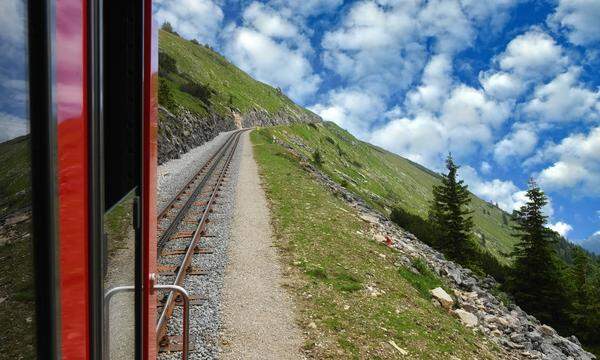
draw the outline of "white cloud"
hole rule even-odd
[[[373,131],[370,137],[369,141],[392,151],[435,170],[441,164],[442,156],[447,150],[447,145],[448,141],[442,125],[438,120],[426,114],[422,114],[412,118],[400,118],[391,120],[383,126]]]
[[[266,36],[277,38],[291,38],[298,37],[299,35],[297,27],[289,21],[281,16],[275,11],[268,8],[260,3],[255,2],[246,8],[243,14],[243,18],[247,22],[261,33]]]
[[[573,227],[569,224],[562,221],[559,221],[555,223],[550,223],[546,226],[556,232],[560,234],[561,236],[566,237],[569,232],[573,230]]]
[[[483,180],[478,174],[476,170],[470,166],[462,166],[459,170],[459,175],[465,182],[469,186],[469,190],[486,201],[497,203],[500,208],[508,212],[518,208],[524,203],[523,198],[524,192],[520,191],[516,185],[511,181],[503,181],[499,179],[494,179],[490,181]]]
[[[492,143],[494,138],[493,134],[503,123],[510,115],[510,107],[506,104],[495,101],[487,97],[482,91],[463,85],[459,85],[453,90],[441,109],[440,119],[449,140],[449,150],[459,156],[466,156],[478,150],[480,145],[486,147]]]
[[[369,125],[376,120],[381,113],[385,110],[385,104],[382,99],[375,95],[355,89],[343,89],[330,92],[326,103],[314,105],[311,110],[318,114],[324,119],[328,121],[332,121],[348,130],[359,137],[365,139],[370,130]]]
[[[12,44],[17,44],[23,42],[23,38],[25,34],[25,30],[26,22],[24,16],[25,11],[24,8],[25,1],[19,0],[5,0],[0,3],[0,39],[2,43],[9,42]]]
[[[498,0],[492,1],[470,0],[461,0],[461,5],[468,17],[479,23],[490,22],[491,30],[498,31],[505,23],[508,19],[511,8],[517,4],[518,0]]]
[[[302,102],[316,92],[321,82],[320,76],[314,73],[309,57],[313,52],[309,42],[298,26],[282,12],[258,2],[254,2],[246,8],[243,14],[243,23],[240,27],[234,24],[229,25],[223,37],[226,41],[225,52],[233,62],[259,80],[282,88],[290,97],[296,101]]]
[[[339,75],[347,82],[386,96],[395,91],[406,89],[412,82],[417,73],[422,69],[426,56],[425,47],[419,41],[418,23],[416,18],[419,9],[414,2],[405,2],[384,7],[374,2],[362,2],[355,3],[344,17],[339,27],[326,33],[323,37],[322,44],[324,50],[323,57],[324,65]]]
[[[12,115],[6,113],[0,112],[0,143],[11,139],[20,136],[27,134],[29,131],[29,125],[26,119],[19,118]]]
[[[496,60],[502,70],[513,73],[521,79],[538,79],[547,77],[555,74],[564,69],[568,62],[568,58],[563,53],[562,49],[551,36],[538,29],[532,29],[525,33],[514,38],[507,46],[506,50],[498,56]]]
[[[580,86],[578,79],[582,69],[575,67],[571,67],[565,72],[557,76],[551,82],[537,87],[534,92],[533,99],[526,104],[523,109],[526,114],[546,122],[566,122],[580,120],[588,121],[600,119],[600,91],[592,91]]]
[[[176,1],[168,0],[153,0],[154,15],[159,24],[165,22],[169,22],[177,32],[185,38],[190,39],[196,39],[202,42],[209,43],[213,43],[222,26],[224,15],[222,10],[216,1],[208,0],[180,0]]]
[[[488,174],[490,173],[492,169],[492,165],[486,161],[482,161],[480,165],[480,171],[484,174]]]
[[[433,38],[436,40],[435,44],[437,52],[444,52],[453,53],[463,49],[471,44],[475,37],[475,32],[471,23],[461,8],[461,4],[456,1],[440,0],[432,0],[427,2],[424,8],[420,11],[418,19],[420,26],[420,31],[424,34]]]
[[[495,98],[502,100],[516,98],[523,93],[526,88],[525,84],[521,80],[521,79],[514,75],[506,72],[496,72],[480,73],[479,80],[486,92],[488,94]]]
[[[525,190],[520,190],[511,180],[502,180],[498,179],[486,180],[482,179],[473,167],[466,165],[459,168],[459,175],[465,182],[469,186],[469,190],[482,199],[495,203],[503,210],[510,213],[514,210],[518,210],[528,202]],[[542,211],[546,216],[551,217],[554,215],[554,210],[551,197],[547,196],[548,203],[543,207]]]
[[[600,156],[600,127],[595,127],[586,134],[582,133],[575,133],[563,139],[558,145],[550,143],[540,152],[543,159],[552,159],[553,163],[541,171],[539,175],[539,181],[541,186],[549,190],[572,189],[576,193],[582,196],[600,196]]]
[[[446,97],[452,84],[452,65],[448,56],[444,54],[440,54],[432,57],[423,72],[421,85],[407,95],[407,107],[415,111],[427,110],[428,111],[437,111],[441,106],[443,101]]]
[[[571,42],[577,45],[586,45],[595,43],[600,41],[600,2],[596,0],[560,0],[554,14],[549,17],[549,23],[554,26],[563,28]]]
[[[281,11],[288,11],[289,13],[299,15],[305,17],[316,16],[325,13],[331,12],[337,9],[343,2],[343,0],[304,0],[300,1],[278,0],[272,0],[268,3],[272,6],[276,7]]]
[[[529,126],[517,125],[512,132],[505,136],[502,140],[495,144],[494,149],[494,159],[500,163],[504,163],[509,159],[513,157],[521,158],[531,153],[535,148],[538,142],[538,138],[534,129]]]

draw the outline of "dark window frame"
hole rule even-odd
[[[36,304],[36,350],[39,358],[52,359],[60,359],[60,326],[61,328],[59,289],[58,215],[58,198],[56,178],[57,120],[52,89],[56,86],[52,70],[52,43],[54,24],[54,6],[52,0],[29,0],[27,4],[28,33],[29,112],[31,141],[32,187],[33,243]]]

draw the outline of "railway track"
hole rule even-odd
[[[198,304],[205,299],[197,294],[188,297],[183,287],[187,276],[196,276],[206,274],[201,269],[197,269],[192,266],[193,255],[206,255],[212,253],[211,249],[199,247],[201,238],[207,237],[206,226],[210,221],[209,217],[224,182],[237,147],[243,129],[232,134],[203,165],[196,174],[189,179],[187,183],[158,214],[158,272],[161,278],[175,276],[174,280],[168,284],[156,286],[159,289],[168,290],[160,301],[157,309],[159,316],[156,327],[157,339],[157,346],[160,351],[182,351],[183,359],[187,359],[188,351],[184,337],[189,330],[189,325],[185,319],[185,313],[189,311],[190,305]],[[178,304],[183,306],[184,317],[183,336],[168,336],[168,324],[173,315],[175,308]],[[179,246],[166,246],[175,242],[179,245],[182,241],[188,244],[184,247]],[[172,257],[180,257],[173,266]],[[172,265],[160,264],[164,261]]]

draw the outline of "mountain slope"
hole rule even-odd
[[[255,80],[209,47],[182,38],[176,34],[161,29],[159,36],[159,102],[162,107],[159,113],[159,163],[178,156],[182,153],[209,140],[221,131],[258,125],[262,126],[298,122],[316,122],[321,121],[320,117],[296,104],[280,90]]]
[[[373,206],[388,213],[392,207],[398,206],[409,212],[422,217],[426,217],[431,197],[432,187],[440,182],[439,175],[409,160],[367,143],[358,140],[349,133],[332,123],[327,122],[320,124],[298,124],[282,127],[277,127],[267,130],[275,137],[289,144],[311,159],[314,150],[318,148],[324,160],[322,169],[333,179],[359,195]],[[506,256],[512,249],[516,241],[512,234],[510,215],[492,204],[472,195],[471,207],[475,224],[475,230],[481,245],[488,249],[502,261],[507,262]]]
[[[589,251],[597,255],[600,255],[600,232],[596,233],[580,243],[580,246]]]
[[[29,135],[18,137],[0,144],[0,165],[2,169],[0,172],[0,218],[1,218],[13,212],[29,206],[30,198],[30,161],[29,156],[30,152],[29,145]]]

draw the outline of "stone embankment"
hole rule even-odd
[[[268,126],[288,124],[298,122],[321,122],[321,118],[309,112],[301,112],[295,109],[285,109],[273,115],[263,110],[254,110],[244,114],[233,112],[229,117],[213,113],[207,116],[201,117],[180,106],[176,116],[161,106],[159,111],[158,163],[162,164],[169,160],[178,158],[190,150],[211,140],[221,132],[256,126]]]
[[[398,250],[398,258],[396,265],[410,268],[414,273],[419,271],[412,265],[417,258],[425,261],[432,270],[447,281],[454,298],[440,288],[432,289],[432,301],[448,311],[453,312],[464,325],[478,331],[491,339],[502,348],[505,356],[512,359],[546,359],[550,360],[577,359],[585,360],[596,359],[594,355],[585,351],[575,336],[567,338],[559,335],[550,326],[542,324],[534,317],[526,313],[515,304],[505,305],[490,292],[499,285],[492,277],[478,278],[469,270],[451,261],[446,260],[443,255],[419,240],[412,234],[399,227],[379,212],[373,209],[361,199],[334,181],[311,164],[309,160],[290,146],[278,139],[273,140],[286,148],[291,154],[299,159],[302,166],[318,180],[356,209],[360,217],[369,224],[373,239]]]

